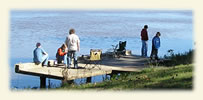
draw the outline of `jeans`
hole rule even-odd
[[[142,39],[142,43],[141,54],[143,57],[147,57],[147,41],[143,40]]]
[[[48,64],[48,58],[49,58],[48,54],[44,55],[42,57],[42,64],[43,66],[47,66]]]
[[[72,61],[72,57],[74,60],[74,68],[77,68],[78,67],[77,60],[77,52],[75,51],[68,51],[67,57],[68,67],[69,69]]]
[[[158,49],[157,49],[153,46],[152,45],[152,49],[150,57],[151,59],[156,58],[154,59],[158,60]]]
[[[64,63],[67,67],[67,54],[63,56],[59,56],[58,54],[57,59],[58,64],[59,63],[63,63],[61,62],[64,61]]]

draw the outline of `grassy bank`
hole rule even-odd
[[[160,66],[152,66],[148,68],[143,69],[141,72],[124,72],[120,73],[120,75],[115,74],[110,80],[105,80],[104,82],[98,83],[91,83],[78,85],[72,84],[65,84],[61,87],[58,89],[67,90],[136,90],[165,89],[184,89],[191,90],[193,87],[193,66],[192,62],[193,54],[194,51],[189,51],[189,52],[182,54],[175,54],[168,56],[169,61],[167,60],[166,62],[162,62],[162,64],[157,64]]]
[[[193,73],[192,74],[193,69],[193,65],[189,64],[191,65],[180,65],[173,67],[162,67],[150,68],[146,68],[140,72],[129,72],[121,73],[121,75],[116,76],[110,80],[107,80],[103,82],[99,83],[91,83],[79,85],[69,84],[64,85],[59,89],[78,90],[84,90],[88,89],[101,90],[126,90],[153,89],[192,89],[193,85],[192,84],[193,77],[192,79]]]

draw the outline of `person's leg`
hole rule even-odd
[[[42,57],[42,64],[43,66],[47,66],[48,64],[48,58],[49,58],[48,54],[44,55]]]
[[[144,44],[145,44],[143,40],[142,41],[142,45],[141,52],[141,56],[144,56]]]
[[[64,63],[66,66],[67,67],[68,66],[67,63],[68,65],[67,58],[67,54],[63,56]]]
[[[155,59],[158,60],[159,60],[158,57],[158,49],[155,49],[154,51]]]
[[[144,56],[147,57],[147,49],[148,49],[147,45],[148,47],[147,42],[146,40],[144,43],[144,49],[145,47],[144,52]]]
[[[60,63],[62,63],[63,57],[64,56],[57,56],[57,61],[58,65]]]
[[[152,50],[151,57],[153,59],[155,55],[155,48],[156,47],[152,46]]]
[[[153,54],[154,50],[152,45],[152,48],[150,57],[151,61],[153,58]]]
[[[74,64],[74,68],[78,68],[77,57],[77,52],[75,51],[73,52]]]
[[[69,51],[69,65],[73,65],[72,64],[73,52],[74,51]]]
[[[72,52],[70,50],[67,54],[67,67],[70,68],[71,62],[71,58]]]

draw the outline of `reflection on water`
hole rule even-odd
[[[55,59],[55,54],[58,47],[64,42],[70,28],[75,28],[76,32],[79,36],[81,41],[81,50],[79,55],[89,54],[89,50],[95,48],[100,49],[104,52],[108,50],[113,45],[118,44],[119,41],[127,41],[127,47],[125,48],[132,50],[132,53],[139,55],[141,47],[140,32],[143,27],[146,23],[149,27],[148,31],[149,33],[148,52],[148,56],[151,50],[151,41],[153,37],[157,31],[161,32],[161,47],[159,51],[159,56],[162,56],[167,53],[167,50],[172,49],[174,50],[174,53],[179,53],[187,51],[193,48],[193,18],[192,11],[177,11],[152,11],[154,10],[144,11],[140,10],[136,11],[87,11],[38,11],[37,10],[33,11],[30,10],[26,11],[10,11],[10,36],[9,40],[10,50],[10,73],[11,78],[10,85],[11,88],[16,87],[22,88],[27,87],[39,87],[39,77],[16,74],[14,71],[14,64],[21,62],[31,62],[33,57],[32,53],[35,46],[36,42],[41,42],[43,48],[47,51],[50,56],[50,59]],[[51,82],[57,86],[61,84],[61,81],[51,79]],[[96,82],[102,79],[96,77],[94,80]],[[76,83],[78,82],[76,79]]]

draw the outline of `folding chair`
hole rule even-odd
[[[119,58],[120,56],[121,55],[125,55],[126,49],[126,41],[122,42],[123,41],[119,41],[119,50],[118,48],[116,54]]]

